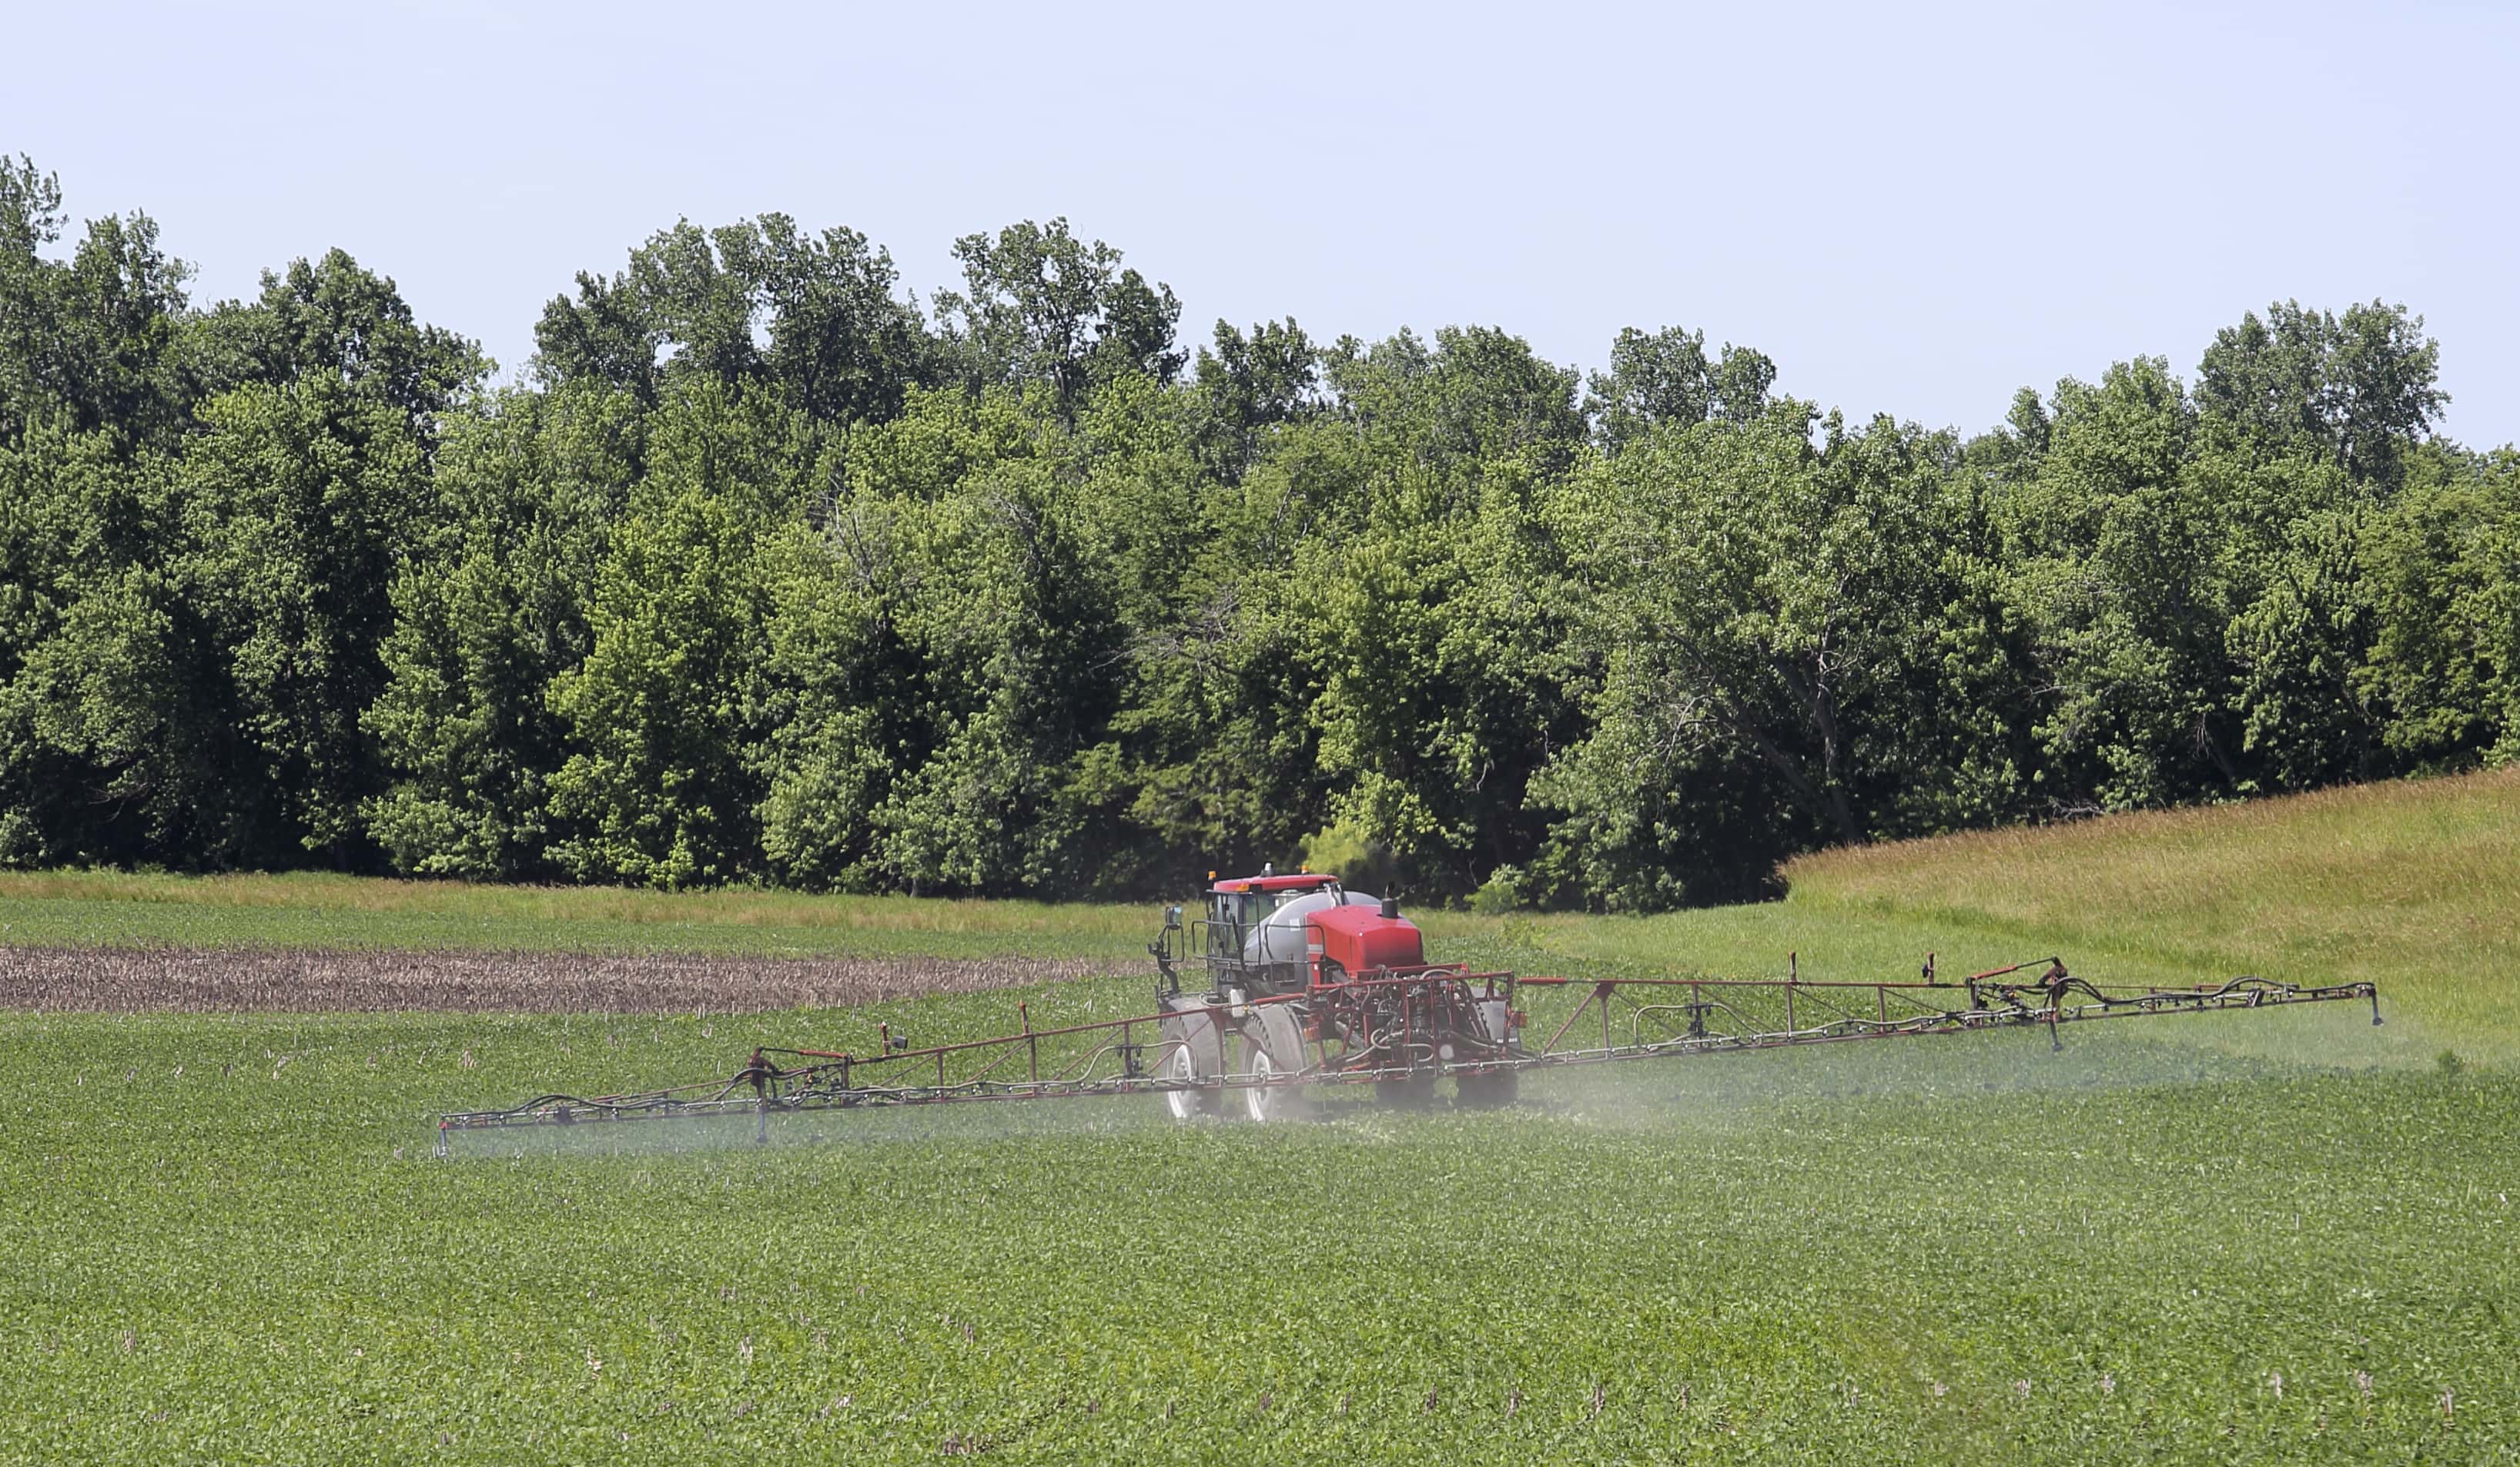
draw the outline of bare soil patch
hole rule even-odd
[[[1099,966],[1088,960],[1011,957],[968,960],[914,958],[791,959],[676,954],[598,955],[448,951],[0,947],[0,1010],[46,1012],[349,1012],[415,1011],[551,1013],[728,1013],[848,1005],[935,994],[998,989],[1091,976]]]

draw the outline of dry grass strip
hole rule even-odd
[[[737,1013],[842,1005],[1019,986],[1089,976],[1098,966],[1087,960],[1010,957],[967,960],[913,958],[790,959],[673,954],[621,955],[379,950],[0,947],[0,1010],[43,1012],[307,1012]]]

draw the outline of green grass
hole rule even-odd
[[[515,1150],[471,1136],[454,1162],[428,1160],[424,1112],[450,1100],[702,1070],[756,1040],[830,1036],[832,1015],[733,1022],[17,1018],[0,1024],[12,1089],[0,1273],[0,1457],[28,1461],[733,1459],[797,1448],[831,1459],[917,1460],[976,1440],[1014,1461],[1671,1460],[1709,1451],[1756,1460],[2090,1459],[2491,1460],[2520,1434],[2510,1159],[2520,1152],[2520,1087],[2508,1076],[2317,1072],[2131,1033],[2050,1054],[2025,1037],[1669,1065],[1537,1080],[1521,1114],[1405,1117],[1358,1110],[1282,1131],[1160,1123],[1149,1102],[784,1120],[765,1149],[727,1131],[559,1134]]]
[[[2026,1032],[1533,1076],[1512,1113],[1398,1115],[1339,1106],[1309,1125],[1173,1127],[1148,1100],[784,1119],[759,1148],[744,1127],[588,1128],[428,1157],[435,1109],[720,1073],[755,1043],[859,1045],[879,1019],[926,1038],[993,1031],[1019,995],[1044,1025],[1140,1004],[1140,911],[540,892],[288,879],[19,877],[0,883],[7,940],[495,941],[735,951],[968,952],[1041,940],[1112,960],[1113,976],[1036,992],[740,1018],[0,1016],[0,1461],[613,1460],[926,1460],[981,1447],[998,1461],[2520,1461],[2520,1073],[2515,1073],[2510,870],[2520,781],[2498,777],[2365,790],[2232,810],[1837,853],[1799,865],[1786,902],[1640,920],[1433,917],[1439,949],[1537,969],[1780,971],[1840,977],[2064,951],[2088,972],[2185,980],[2250,969],[2303,981],[2374,977],[2390,997],[2387,1029],[2348,1006],[2087,1028],[2057,1056]]]
[[[1543,970],[1782,976],[1792,953],[1811,977],[1905,977],[1934,950],[1947,974],[2054,952],[2092,976],[2181,984],[2249,972],[2299,983],[2380,982],[2401,1031],[2389,1036],[2395,1056],[2428,1061],[2447,1044],[2479,1059],[2520,1060],[2520,769],[2461,778],[2366,786],[2228,808],[2114,818],[2049,830],[2000,832],[1824,853],[1789,866],[1790,895],[1780,902],[1612,920],[1561,913],[1494,918],[1420,911],[1434,955]],[[307,875],[216,877],[54,872],[0,874],[0,943],[352,946],[953,957],[1012,953],[1106,960],[1115,972],[1138,970],[1159,917],[1154,907],[797,894],[747,891],[673,894],[600,889],[512,888]]]
[[[1112,905],[819,895],[747,890],[678,894],[603,888],[516,887],[372,879],[306,873],[203,877],[97,871],[0,873],[0,944],[362,947],[609,952],[660,951],[773,956],[984,956],[1015,951],[1047,957],[1141,959],[1157,918],[1148,909]]]
[[[2310,986],[2367,980],[2381,986],[2391,1025],[2380,1037],[2390,1059],[2428,1063],[2446,1046],[2472,1060],[2520,1060],[2520,769],[2467,777],[2365,786],[2232,807],[2109,818],[2054,829],[1996,832],[1821,853],[1790,864],[1784,901],[1615,921],[1558,915],[1507,919],[1528,966],[1549,959],[1615,972],[1702,971],[1782,976],[1792,952],[1810,977],[1884,977],[1913,973],[1927,951],[1938,952],[1944,976],[2054,953],[2091,977],[2178,985],[2249,973]],[[2282,1051],[2280,1025],[2226,1041]]]

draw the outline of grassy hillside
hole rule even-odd
[[[1619,970],[1700,969],[1781,974],[1789,952],[1799,952],[1805,971],[1839,977],[1912,972],[1933,950],[1947,973],[2056,953],[2089,974],[2176,985],[2251,973],[2308,985],[2365,980],[2381,984],[2392,1028],[2383,1037],[2390,1056],[2430,1061],[2446,1046],[2471,1059],[2520,1060],[2520,769],[2465,777],[2362,786],[2228,807],[2113,817],[2054,828],[1992,832],[1824,852],[1789,864],[1784,901],[1613,922],[1558,915],[1516,920],[1517,937],[1540,955]]]
[[[1982,931],[2036,933],[2072,951],[2103,951],[2164,965],[2383,982],[2454,1028],[2520,1030],[2520,768],[2461,778],[2357,787],[2232,807],[2122,817],[2051,830],[1992,832],[1804,858],[1787,870],[1796,901],[1851,917],[1882,916]]]

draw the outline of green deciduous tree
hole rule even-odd
[[[2368,520],[2359,561],[2378,629],[2361,681],[2393,715],[2384,735],[2390,748],[2423,767],[2453,767],[2481,756],[2498,764],[2520,759],[2520,458],[2507,448],[2471,461],[2437,454],[2421,466],[2391,512]]]
[[[752,527],[702,484],[685,482],[657,494],[617,528],[595,576],[587,614],[593,639],[585,661],[551,684],[550,707],[566,724],[572,754],[550,781],[553,810],[565,824],[551,857],[574,877],[675,888],[739,880],[759,872],[759,783],[747,761],[764,611]]]
[[[2320,446],[2357,481],[2395,487],[2408,445],[2423,436],[2450,399],[2438,387],[2439,344],[2422,335],[2422,318],[2378,301],[2352,305],[2340,316],[2309,309],[2289,300],[2272,305],[2263,321],[2254,311],[2217,335],[2200,365],[2196,396],[2200,410],[2231,420],[2253,438],[2281,450],[2298,440]]]
[[[418,322],[392,281],[363,267],[338,248],[316,260],[298,259],[282,272],[264,272],[261,294],[251,302],[224,302],[188,326],[186,352],[207,390],[217,391],[241,385],[343,389],[359,400],[396,411],[425,443],[438,416],[464,397],[489,369],[474,344],[451,332]]]
[[[1968,824],[2015,805],[2023,773],[2011,736],[2014,657],[1972,553],[1988,532],[1966,484],[1955,485],[1956,443],[1883,419],[1856,433],[1830,421],[1815,445],[1811,408],[1788,399],[1754,421],[1664,425],[1578,474],[1556,515],[1584,599],[1583,635],[1603,667],[1591,737],[1549,771],[1540,796],[1570,814],[1552,861],[1563,880],[1621,905],[1649,905],[1756,883],[1765,863],[1726,861],[1725,849],[1781,852],[1821,840],[1849,843]],[[1701,807],[1724,844],[1713,849],[1684,820]]]
[[[159,250],[158,225],[143,213],[93,220],[68,260],[47,259],[40,251],[58,241],[65,222],[58,180],[23,158],[0,160],[0,442],[10,441],[36,421],[59,413],[77,431],[110,430],[131,443],[167,444],[183,427],[194,393],[176,344],[182,324],[190,267]]]
[[[1999,504],[2015,599],[2030,625],[2041,681],[2048,690],[2037,730],[2043,747],[2042,801],[2058,814],[2185,800],[2236,781],[2237,728],[2231,717],[2226,627],[2231,613],[2231,587],[2221,572],[2221,513],[2214,481],[2190,470],[2196,416],[2182,386],[2161,359],[2113,366],[2096,387],[2068,380],[2056,390],[2046,450],[2031,475]]]
[[[234,855],[235,734],[197,638],[201,620],[150,545],[170,501],[162,460],[129,461],[117,436],[108,431],[74,434],[58,417],[0,447],[0,862],[142,861],[171,850],[210,863]]]
[[[234,783],[239,820],[259,813],[339,865],[365,860],[360,806],[381,783],[375,750],[358,723],[385,681],[381,650],[394,624],[390,591],[411,537],[425,528],[433,506],[426,453],[403,412],[334,378],[312,374],[286,388],[255,383],[215,398],[204,410],[205,432],[189,445],[178,474],[184,546],[173,563],[231,693],[238,726],[256,754]]]
[[[709,231],[682,220],[632,252],[626,270],[609,278],[580,272],[575,297],[550,300],[536,331],[538,371],[550,383],[604,383],[652,406],[671,381],[705,377],[734,388],[767,390],[818,422],[841,424],[889,418],[906,390],[934,373],[933,346],[914,305],[897,296],[898,276],[889,253],[846,227],[806,234],[788,216],[775,212]]]
[[[399,871],[493,880],[547,871],[549,779],[564,759],[564,726],[545,696],[552,681],[586,658],[592,640],[585,601],[641,460],[642,423],[631,395],[590,384],[540,393],[509,391],[452,424],[433,478],[442,531],[405,564],[390,587],[395,625],[380,651],[388,680],[362,721],[378,748],[389,785],[363,809],[369,830]]]
[[[1780,398],[1774,361],[1682,328],[1622,331],[1588,380],[1491,326],[1319,344],[1290,319],[1216,328],[1185,380],[1175,297],[1059,219],[965,237],[931,323],[868,238],[769,213],[714,229],[678,221],[544,309],[530,380],[491,392],[473,344],[419,321],[388,279],[335,250],[269,273],[253,298],[197,310],[145,214],[97,219],[71,240],[57,182],[24,159],[0,163],[0,860],[385,867],[416,874],[1068,896],[1176,891],[1202,870],[1314,856],[1416,896],[1639,909],[1771,891],[1778,860],[1814,846],[2250,795],[2520,756],[2520,469],[2439,438],[2439,349],[2403,306],[2277,304],[2220,333],[2188,383],[2152,357],[2014,397],[2001,424],[1971,437]]]
[[[992,234],[976,233],[958,240],[953,250],[966,274],[964,291],[937,293],[935,305],[946,351],[968,386],[1043,384],[1050,388],[1062,414],[1072,414],[1096,386],[1132,373],[1170,383],[1185,363],[1173,341],[1181,306],[1170,289],[1122,264],[1121,252],[1100,241],[1078,241],[1062,217],[1044,225],[1025,220]]]
[[[1118,612],[1113,541],[1103,507],[1081,481],[1078,446],[1044,387],[1021,398],[1004,390],[922,394],[900,422],[853,446],[846,512],[885,521],[898,570],[912,584],[891,626],[917,672],[916,722],[899,736],[896,778],[871,818],[877,834],[873,859],[890,882],[922,891],[1074,890],[1091,882],[1095,856],[1126,842],[1082,840],[1089,806],[1100,802],[1080,762],[1113,715],[1127,639]]]
[[[1569,681],[1561,603],[1547,594],[1559,560],[1545,510],[1552,486],[1582,449],[1585,424],[1575,405],[1576,375],[1538,358],[1522,341],[1489,329],[1440,332],[1432,344],[1406,334],[1369,348],[1348,341],[1332,351],[1329,375],[1339,396],[1327,432],[1344,430],[1358,440],[1354,485],[1293,557],[1293,605],[1322,688],[1314,708],[1323,770],[1333,778],[1328,808],[1340,838],[1389,851],[1396,877],[1427,890],[1467,891],[1495,867],[1526,859],[1540,832],[1523,814],[1528,779],[1573,733],[1580,684]]]
[[[1592,375],[1586,410],[1595,420],[1601,446],[1614,453],[1658,425],[1669,424],[1684,426],[1716,418],[1738,422],[1754,419],[1766,411],[1777,373],[1773,361],[1754,349],[1726,344],[1716,358],[1707,356],[1703,333],[1675,327],[1649,334],[1636,328],[1622,329],[1611,347],[1609,371]]]
[[[1205,460],[1227,482],[1238,481],[1259,457],[1271,430],[1320,412],[1320,352],[1292,319],[1256,324],[1248,336],[1222,320],[1216,323],[1212,345],[1197,352],[1194,387],[1200,411],[1197,428]]]

